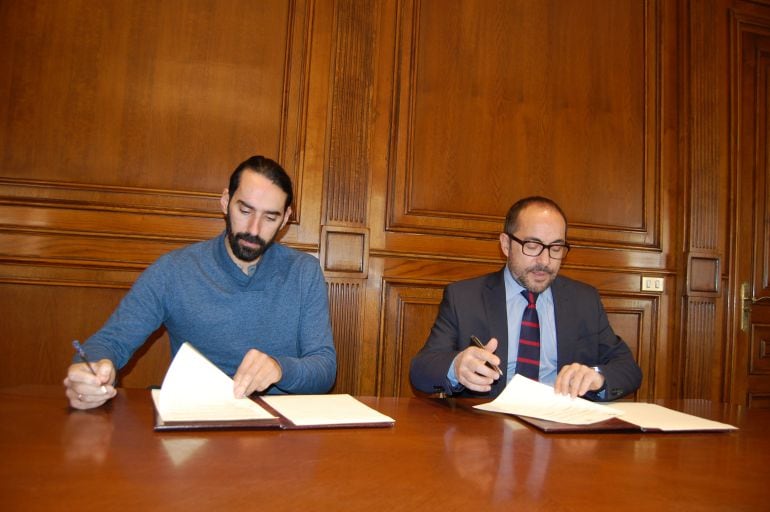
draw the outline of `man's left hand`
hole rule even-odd
[[[565,395],[569,394],[573,398],[584,395],[589,391],[598,391],[604,386],[604,376],[592,368],[578,363],[563,366],[557,377],[554,386],[554,391],[559,394]]]
[[[234,397],[239,398],[247,396],[256,391],[262,391],[271,385],[279,381],[282,376],[282,370],[277,361],[268,355],[255,349],[250,349],[246,354],[236,372],[234,379]]]

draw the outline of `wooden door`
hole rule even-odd
[[[752,407],[770,407],[770,177],[768,147],[770,130],[770,20],[736,16],[734,20],[734,53],[738,66],[736,77],[734,104],[738,117],[734,122],[737,126],[736,156],[737,168],[735,175],[736,186],[734,228],[736,235],[733,247],[735,262],[733,280],[733,316],[734,349],[732,353],[732,377],[728,382],[728,395],[732,401],[747,404]]]

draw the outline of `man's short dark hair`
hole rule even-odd
[[[290,206],[293,200],[293,191],[291,179],[280,164],[269,158],[257,155],[249,158],[238,165],[231,175],[229,183],[228,192],[231,199],[239,187],[242,173],[246,170],[255,172],[265,177],[284,191],[287,196],[284,208],[284,212]]]
[[[537,204],[543,205],[551,208],[559,213],[565,221],[565,237],[566,235],[567,218],[560,206],[554,201],[552,199],[540,196],[529,196],[518,201],[511,206],[506,216],[504,227],[505,232],[509,234],[515,233],[518,228],[518,223],[520,212],[529,206]]]

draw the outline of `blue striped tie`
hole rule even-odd
[[[534,380],[539,380],[540,344],[540,336],[539,321],[536,306],[537,294],[523,289],[522,294],[528,302],[523,314],[520,334],[516,368],[517,373]]]

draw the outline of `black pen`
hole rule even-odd
[[[473,343],[478,347],[482,349],[486,349],[484,345],[475,335],[471,335],[470,338]],[[486,365],[494,370],[498,372],[502,377],[503,373],[499,367],[489,362],[485,362]]]
[[[83,349],[78,340],[73,340],[72,344],[78,355],[86,365],[90,371],[94,376],[98,378],[98,376],[91,363],[87,357]],[[101,389],[102,393],[107,393],[106,387],[102,384]]]

